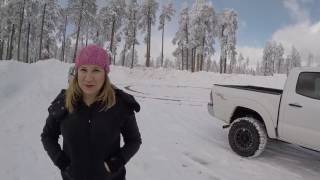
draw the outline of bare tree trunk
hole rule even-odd
[[[7,46],[6,57],[5,59],[8,60],[9,56],[10,46],[10,37],[8,37],[7,44],[6,48]],[[12,31],[12,30],[11,29],[11,31]]]
[[[202,42],[202,51],[200,59],[200,71],[204,70],[203,69],[204,54],[205,39],[205,37],[204,35]]]
[[[88,28],[87,26],[86,37],[86,42],[85,44],[86,48],[88,44],[89,32],[89,23],[87,24]]]
[[[132,54],[131,65],[131,70],[133,68],[134,60],[135,46],[135,44],[133,44]]]
[[[110,44],[110,48],[109,48],[111,53],[113,53],[113,45],[114,41],[115,27],[115,17],[113,17],[112,24],[111,37]],[[113,59],[113,64],[115,64],[115,59]]]
[[[3,58],[3,54],[4,44],[4,40],[0,40],[0,60],[4,59]]]
[[[192,62],[191,67],[191,72],[195,72],[195,60],[196,52],[196,48],[192,48],[192,60],[191,64]]]
[[[224,64],[223,73],[227,73],[226,72],[227,67],[226,69],[227,62],[227,58],[225,57],[227,57],[225,52],[224,60],[223,63],[224,61],[223,66]]]
[[[131,68],[132,70],[134,61],[135,46],[136,32],[136,27],[134,24],[134,34],[133,35],[134,39],[133,43],[132,47],[133,45],[132,53]],[[136,15],[134,12],[134,21],[136,17],[135,15]]]
[[[25,0],[23,2],[22,10],[20,18],[19,29],[18,42],[17,57],[18,62],[20,59],[20,46],[22,29],[24,18],[24,12],[25,4]]]
[[[187,48],[186,46],[187,51],[186,49],[187,53],[186,62],[186,70],[190,69],[189,68],[188,63],[189,65],[189,59],[188,61],[189,55],[188,40],[188,24],[186,24],[186,42]]]
[[[49,38],[45,46],[46,50],[47,48],[47,54],[48,52],[46,59],[51,58],[50,53],[50,40]]]
[[[62,51],[61,56],[61,61],[64,62],[65,62],[65,53],[66,39],[66,34],[67,20],[67,14],[65,17],[65,21],[63,35]]]
[[[220,55],[220,62],[219,63],[220,67],[219,71],[221,75],[222,73],[222,66],[223,68],[222,63],[223,59],[222,61],[222,55]],[[222,46],[221,48],[221,54],[222,52]]]
[[[43,12],[42,20],[41,29],[40,39],[39,52],[39,61],[41,58],[42,44],[43,32],[44,22],[46,10],[46,4],[47,6],[46,2],[44,5]]]
[[[124,47],[122,51],[121,57],[122,55],[121,60],[122,67],[123,66],[125,66],[125,59],[126,57],[127,45],[125,41]]]
[[[181,70],[185,69],[183,68],[184,62],[184,51],[183,50],[184,48],[182,44],[181,53]]]
[[[100,46],[99,37],[99,30],[97,30],[96,35],[96,40],[97,42],[95,43],[99,43]]]
[[[196,69],[197,73],[200,69],[201,59],[201,54],[197,54],[197,62],[196,67],[197,67]]]
[[[113,17],[112,22],[111,38],[110,41],[110,48],[109,49],[111,53],[113,50],[113,45],[115,30],[115,17]]]
[[[126,50],[125,49],[126,47],[125,46],[121,55],[121,64],[122,66],[125,66],[125,56],[126,56]],[[125,45],[126,46],[126,45]]]
[[[30,26],[31,26],[29,22],[28,25],[28,29],[27,36],[27,40],[26,55],[26,60],[28,64],[29,62],[29,48],[30,34]]]
[[[9,60],[12,59],[13,44],[13,38],[15,31],[15,24],[13,24],[12,29],[10,41],[9,52],[8,56],[9,55],[7,59]]]
[[[146,67],[149,67],[150,65],[150,54],[151,38],[151,21],[150,12],[148,12],[148,20],[147,24],[148,22],[147,42],[147,52],[146,63]]]
[[[165,24],[164,23],[166,22],[163,22],[162,33],[162,44],[161,57],[161,68],[163,65],[163,52],[164,46],[163,48],[164,36],[164,30]]]
[[[80,15],[78,24],[77,35],[76,41],[74,54],[73,58],[73,62],[75,62],[75,60],[77,53],[78,44],[80,32],[81,23],[82,17],[82,13],[84,4],[84,0],[81,1]]]

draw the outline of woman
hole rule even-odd
[[[95,45],[89,45],[81,50],[76,58],[74,78],[70,81],[68,89],[61,92],[48,108],[49,114],[42,132],[41,138],[44,148],[55,165],[60,169],[63,180],[125,180],[125,165],[129,160],[139,149],[141,142],[140,133],[136,121],[134,111],[138,112],[141,108],[132,96],[112,86],[108,78],[110,57],[105,50]],[[60,133],[63,138],[63,150],[58,143]],[[122,135],[124,143],[122,147],[120,145],[120,134]]]

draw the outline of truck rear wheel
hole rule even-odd
[[[237,119],[231,124],[231,127],[228,136],[230,146],[231,146],[232,150],[238,154],[239,155],[245,157],[255,157],[261,154],[265,148],[267,143],[267,135],[266,130],[263,124],[254,118],[252,117],[242,117]]]

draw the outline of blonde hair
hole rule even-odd
[[[80,101],[83,96],[83,93],[78,83],[78,79],[77,74],[76,74],[70,83],[68,88],[66,91],[65,106],[69,113],[72,113],[74,110],[74,105],[79,101]],[[95,100],[97,101],[101,101],[103,106],[102,107],[101,111],[106,110],[112,107],[116,102],[115,92],[111,83],[107,75],[106,76],[105,81],[98,94]]]

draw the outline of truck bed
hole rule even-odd
[[[271,94],[280,95],[283,93],[283,90],[279,89],[268,88],[264,87],[254,86],[249,86],[233,85],[229,85],[213,84],[216,86],[220,86],[224,87],[240,89],[245,90],[253,91],[258,92]]]

